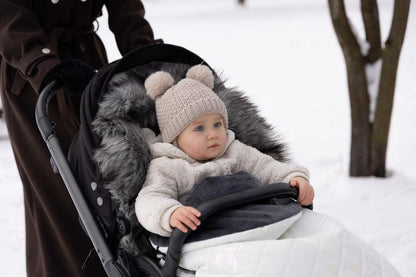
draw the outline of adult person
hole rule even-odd
[[[70,142],[78,128],[77,107],[80,93],[93,74],[91,70],[99,69],[108,62],[103,44],[95,32],[93,24],[105,4],[109,15],[109,27],[115,35],[118,47],[122,55],[137,47],[154,41],[153,32],[149,24],[144,18],[144,8],[140,0],[0,0],[0,39],[1,73],[0,84],[4,115],[18,170],[23,184],[26,231],[26,264],[28,277],[71,276],[106,276],[96,255],[93,261],[89,261],[85,271],[81,271],[81,266],[93,246],[81,228],[76,211],[59,175],[53,173],[49,162],[50,155],[37,129],[34,116],[35,104],[41,89],[52,79],[58,78],[68,87],[68,93],[59,93],[50,105],[49,115],[56,124],[56,128],[63,150],[67,152]]]

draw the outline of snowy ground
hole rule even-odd
[[[410,14],[407,33],[400,61],[388,152],[388,162],[389,178],[348,178],[350,124],[348,98],[344,60],[330,21],[326,1],[301,0],[297,1],[249,0],[246,7],[238,7],[235,0],[157,0],[148,0],[144,2],[147,9],[147,17],[154,29],[156,36],[163,38],[165,42],[184,46],[201,56],[212,66],[223,73],[229,80],[228,84],[242,88],[259,107],[262,113],[284,137],[289,144],[293,159],[310,169],[312,182],[316,190],[315,211],[335,217],[386,257],[404,277],[416,277],[416,222],[414,212],[416,208],[416,130],[412,119],[416,118],[416,87],[413,81],[416,69],[416,9],[413,4]],[[9,142],[3,138],[0,142],[0,221],[4,225],[0,230],[0,267],[3,271],[2,276],[25,276],[24,263],[24,225],[22,193]],[[119,55],[111,35],[105,25],[105,15],[101,20],[99,32],[105,40],[111,60],[117,59]],[[390,1],[379,1],[384,39],[388,33],[392,7]],[[346,1],[353,20],[361,31],[358,1]],[[0,138],[5,136],[5,126],[0,120]]]

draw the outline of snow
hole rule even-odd
[[[311,173],[311,181],[316,190],[315,211],[329,215],[337,219],[381,253],[395,266],[404,277],[416,276],[416,222],[414,212],[416,208],[416,129],[412,121],[416,116],[416,87],[413,81],[416,69],[416,8],[412,5],[399,66],[387,157],[388,178],[349,178],[348,173],[350,132],[349,103],[344,60],[331,23],[326,1],[300,0],[296,1],[282,0],[278,1],[268,0],[247,1],[246,7],[237,6],[236,0],[146,0],[145,5],[148,19],[154,28],[156,37],[163,38],[166,43],[181,45],[203,57],[207,62],[226,77],[230,86],[239,86],[257,104],[261,112],[289,144],[292,157],[295,161],[308,167]],[[0,266],[3,276],[25,276],[23,195],[9,142],[4,139],[5,129],[4,122],[0,121],[0,211],[0,221],[4,225],[0,229]],[[104,39],[111,61],[120,57],[113,38],[106,25],[106,14],[100,20],[100,34]],[[387,36],[391,19],[392,1],[379,1],[383,39]],[[347,10],[358,31],[363,32],[360,24],[359,1],[348,1]]]
[[[382,59],[378,59],[377,61],[372,64],[366,64],[365,69],[367,81],[367,85],[369,97],[369,107],[370,105],[369,114],[369,120],[370,122],[374,122],[374,121],[376,110],[377,101],[379,84],[381,75],[382,65]]]

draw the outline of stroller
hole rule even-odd
[[[151,158],[146,144],[140,134],[140,129],[146,127],[158,133],[154,103],[143,95],[137,94],[131,89],[126,91],[122,85],[127,80],[133,80],[134,85],[143,86],[144,79],[153,72],[163,69],[171,72],[176,79],[182,78],[188,68],[197,64],[205,63],[200,57],[181,47],[165,44],[157,44],[139,48],[126,55],[121,59],[102,68],[92,79],[84,91],[81,104],[81,127],[70,148],[68,161],[61,149],[58,138],[47,115],[48,103],[60,89],[60,84],[55,81],[50,83],[40,95],[36,109],[36,118],[38,126],[51,154],[51,164],[56,173],[60,174],[79,214],[81,224],[90,238],[108,276],[176,276],[182,248],[190,232],[184,233],[175,229],[168,243],[168,251],[162,255],[152,247],[149,241],[150,234],[141,227],[134,214],[134,200],[144,180],[146,170]],[[254,105],[238,91],[226,88],[217,75],[214,90],[222,98],[230,114],[230,127],[240,140],[279,160],[286,160],[285,145],[277,140],[271,131],[271,127],[259,115]],[[214,213],[222,209],[271,197],[296,198],[298,191],[287,184],[274,184],[223,196],[209,201],[197,207],[201,214],[201,222]],[[256,128],[241,123],[245,120],[233,121],[232,116],[243,118],[249,115],[259,125],[264,128],[260,134]],[[125,148],[126,157],[120,157],[124,162],[115,166],[111,158]],[[124,92],[117,91],[110,95],[105,96],[108,91],[121,85]],[[103,140],[110,140],[112,146],[116,145],[117,150],[103,146]],[[121,169],[130,168],[130,171],[114,172],[117,167]],[[100,103],[105,102],[118,104],[104,106]],[[110,172],[105,172],[110,163],[112,166]],[[260,140],[252,138],[253,131]]]

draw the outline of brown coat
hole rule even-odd
[[[137,0],[18,0],[0,0],[0,53],[1,57],[0,88],[6,122],[18,169],[23,183],[26,227],[26,260],[28,277],[69,276],[105,276],[98,259],[89,262],[86,271],[81,271],[80,267],[92,246],[88,238],[81,229],[76,212],[60,177],[52,172],[49,162],[50,155],[38,132],[34,117],[34,108],[43,78],[52,67],[64,60],[75,58],[82,60],[95,69],[101,68],[107,61],[104,46],[94,31],[93,23],[100,14],[104,3],[109,13],[109,26],[115,35],[119,49],[123,55],[136,47],[153,41],[152,29],[144,17],[144,9],[141,2]],[[67,152],[71,139],[79,127],[73,100],[61,93],[50,104],[49,115],[56,123],[56,129],[63,148]]]

